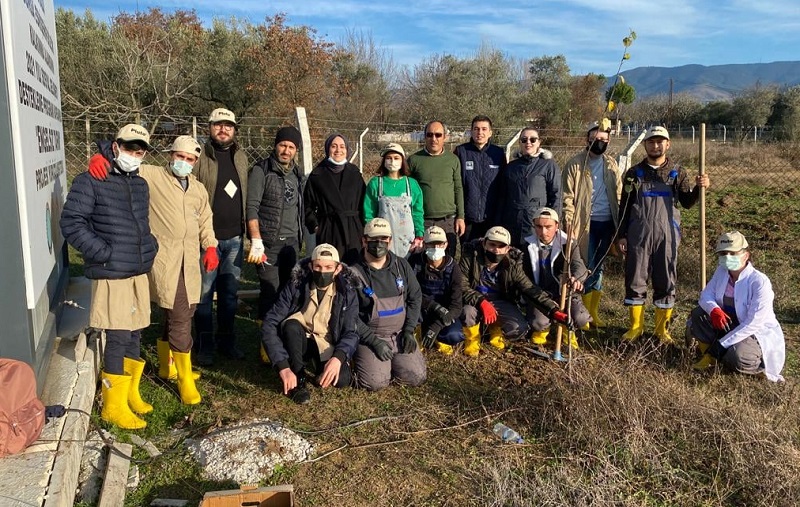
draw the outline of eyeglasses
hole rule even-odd
[[[525,144],[529,142],[532,144],[534,144],[539,141],[539,137],[522,137],[521,136],[520,141],[521,144]]]
[[[438,132],[426,132],[425,135],[425,137],[430,138],[442,138],[444,135],[444,133]]]
[[[213,127],[219,130],[233,131],[235,128],[235,126],[230,124],[216,123],[211,125],[213,126]]]

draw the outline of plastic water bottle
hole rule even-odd
[[[504,443],[509,443],[520,444],[524,443],[524,440],[516,431],[500,422],[499,422],[495,424],[493,429],[493,433],[500,437]]]

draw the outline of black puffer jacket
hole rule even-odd
[[[92,279],[123,279],[149,272],[153,264],[158,248],[155,237],[151,233],[149,222],[149,188],[147,182],[138,175],[138,171],[131,173],[122,173],[113,168],[105,180],[95,180],[87,173],[80,174],[73,181],[61,215],[60,225],[63,235],[69,244],[76,248],[84,257],[86,277]],[[106,159],[113,159],[112,154],[105,152]],[[110,145],[102,147],[110,149]]]
[[[289,357],[278,332],[280,325],[285,319],[304,308],[310,296],[312,272],[310,257],[300,261],[293,270],[291,278],[279,295],[277,300],[264,318],[261,332],[263,343],[271,362],[278,371],[289,367]],[[328,327],[334,348],[333,357],[337,357],[343,363],[350,360],[358,346],[359,338],[356,328],[359,321],[358,314],[359,307],[356,292],[357,281],[348,267],[342,263],[342,271],[335,277],[336,291]]]

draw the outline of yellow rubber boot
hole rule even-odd
[[[128,398],[131,381],[130,375],[117,375],[101,372],[101,389],[103,404],[101,415],[102,419],[122,429],[141,429],[146,427],[147,423],[135,415],[131,410],[128,403]]]
[[[489,337],[490,337],[489,342],[490,345],[498,350],[505,350],[504,336],[502,330],[502,329],[498,324],[493,324],[488,327]]]
[[[710,348],[710,344],[697,340],[696,343],[698,349],[701,354],[705,354],[708,350]]]
[[[177,370],[178,383],[178,387],[182,403],[186,405],[193,405],[201,402],[201,396],[195,385],[195,381],[192,374],[190,354],[173,351],[174,362]]]
[[[130,376],[131,380],[128,395],[128,404],[132,411],[139,414],[146,414],[153,411],[153,406],[142,399],[139,388],[141,379],[146,361],[124,357],[123,364],[125,374]]]
[[[672,308],[656,308],[655,315],[655,329],[654,334],[663,344],[674,344],[674,340],[670,334],[668,328],[671,318],[672,312]]]
[[[533,331],[531,335],[531,343],[535,345],[545,345],[547,341],[547,338],[550,330],[549,327],[540,331]]]
[[[583,304],[594,320],[594,318],[591,307],[594,292],[590,292],[592,293],[582,294],[581,297]],[[592,323],[588,322],[579,328],[584,331],[588,331],[592,325]]]
[[[704,371],[715,366],[717,364],[717,360],[714,357],[707,353],[704,353],[699,361],[693,364],[692,368],[696,371]]]
[[[473,357],[478,356],[480,349],[480,324],[469,327],[463,327],[463,332],[465,336],[465,343],[463,351],[465,355]]]
[[[177,371],[174,364],[174,359],[168,341],[161,340],[157,340],[157,349],[159,365],[158,377],[167,380],[177,380]],[[199,371],[193,371],[192,373],[194,380],[198,380],[201,375]]]
[[[600,302],[602,295],[602,291],[597,290],[589,293],[589,303],[590,304],[586,305],[589,312],[592,318],[591,327],[598,328],[606,328],[606,323],[600,319],[599,314]]]
[[[568,333],[569,339],[569,346],[574,350],[578,350],[579,348],[576,334],[573,330]]]
[[[452,355],[454,351],[453,347],[450,345],[437,341],[436,343],[436,347],[438,351],[444,355]]]
[[[634,341],[641,337],[644,333],[643,322],[644,305],[634,305],[629,307],[629,311],[630,327],[628,331],[622,335],[622,339],[628,341]]]

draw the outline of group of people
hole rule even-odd
[[[306,178],[297,161],[303,138],[294,126],[279,128],[271,154],[251,166],[238,143],[235,113],[220,107],[209,116],[208,140],[203,147],[189,135],[174,140],[167,168],[141,164],[150,147],[150,134],[140,125],[126,125],[91,158],[88,172],[74,179],[60,221],[66,240],[84,256],[86,276],[93,280],[90,326],[105,330],[102,419],[133,430],[147,425],[140,416],[154,410],[138,393],[144,364],[139,353],[141,330],[150,324],[149,301],[156,301],[165,313],[163,337],[158,341],[159,376],[177,380],[182,403],[200,403],[192,365],[212,366],[217,354],[243,360],[233,329],[242,260],[255,264],[260,286],[258,317],[261,322],[262,351],[281,379],[283,393],[299,404],[309,402],[308,375],[321,387],[354,385],[370,390],[383,389],[393,380],[414,386],[426,381],[425,348],[451,354],[462,341],[464,355],[478,356],[483,342],[502,351],[508,340],[529,338],[535,346],[544,347],[554,323],[573,329],[605,326],[599,315],[604,259],[614,247],[625,257],[625,300],[631,324],[622,339],[633,341],[644,335],[643,315],[648,281],[652,281],[656,338],[672,344],[669,328],[675,297],[677,249],[680,238],[679,205],[690,208],[709,184],[708,176],[691,177],[668,157],[669,132],[662,127],[649,128],[644,141],[646,158],[623,174],[607,152],[610,132],[596,123],[587,127],[585,147],[560,170],[534,127],[520,132],[519,157],[508,163],[503,149],[491,143],[492,121],[484,115],[473,118],[470,141],[447,152],[448,131],[440,120],[426,124],[424,148],[407,157],[403,146],[392,142],[382,150],[378,174],[367,182],[349,159],[352,151],[345,136],[335,133],[325,140],[325,157]],[[778,381],[783,364],[783,337],[772,310],[772,292],[767,278],[752,267],[744,237],[730,232],[718,240],[720,266],[687,324],[703,355],[695,367],[702,370],[720,362],[739,372],[762,373]],[[305,230],[316,235],[317,248],[299,260]],[[575,334],[569,331],[568,342],[577,348]],[[212,302],[216,293],[216,328]]]

